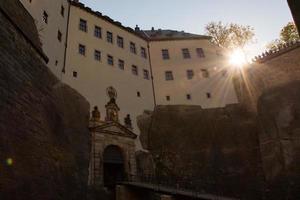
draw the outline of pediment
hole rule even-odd
[[[108,122],[101,125],[91,128],[91,132],[92,131],[99,133],[102,133],[116,135],[122,137],[126,137],[134,139],[138,136],[129,129],[119,123],[115,122]]]

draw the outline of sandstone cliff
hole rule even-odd
[[[43,60],[47,60],[41,50],[36,29],[33,20],[24,9],[18,0],[0,1],[0,124],[0,199],[41,199],[45,200],[72,199],[85,199],[88,173],[89,147],[90,149],[88,128],[89,105],[85,99],[72,89],[58,81],[46,67]]]

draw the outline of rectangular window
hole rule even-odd
[[[169,101],[170,101],[170,96],[166,96],[166,100]]]
[[[222,50],[216,50],[216,55],[219,56],[223,56],[223,54]],[[203,54],[204,56],[204,53]]]
[[[144,69],[143,71],[144,79],[150,80],[149,79],[149,71]]]
[[[204,78],[209,78],[209,71],[206,69],[201,69],[203,79]]]
[[[197,48],[196,51],[198,57],[203,58],[205,57],[204,50],[201,48]]]
[[[163,60],[167,60],[170,59],[169,53],[168,49],[162,49],[162,56]]]
[[[138,90],[137,93],[137,97],[141,97],[141,94]]]
[[[137,75],[138,75],[138,70],[137,66],[133,65],[132,66],[132,74]]]
[[[80,19],[79,28],[79,30],[86,32],[87,32],[87,21],[83,19]]]
[[[58,29],[58,31],[57,37],[60,43],[62,40],[62,34]]]
[[[79,54],[84,55],[85,57],[86,51],[86,47],[84,45],[80,44],[79,45]]]
[[[194,75],[194,71],[192,70],[187,70],[187,77],[189,80],[193,79]]]
[[[113,56],[109,55],[107,55],[107,61],[108,65],[114,66],[112,65],[114,65],[114,61]]]
[[[61,14],[64,18],[65,10],[64,6],[61,6]]]
[[[186,59],[187,59],[191,58],[190,54],[189,49],[185,48],[183,49],[182,50],[183,58]]]
[[[94,58],[96,61],[100,61],[101,59],[101,52],[99,50],[95,50],[94,53]]]
[[[48,23],[48,14],[45,10],[43,13],[43,20],[47,25]]]
[[[117,43],[118,47],[123,48],[124,48],[124,41],[123,37],[119,36],[117,36]]]
[[[119,69],[124,70],[125,66],[125,62],[123,60],[119,59],[119,64],[118,62]]]
[[[113,33],[112,33],[108,31],[107,32],[107,42],[109,43],[113,43]]]
[[[101,27],[97,26],[95,26],[94,32],[94,36],[97,38],[102,38],[102,32]]]
[[[77,77],[77,72],[75,71],[73,71],[73,77],[77,78],[75,77]]]
[[[147,53],[145,48],[143,47],[141,47],[141,55],[143,58],[147,58]]]
[[[165,78],[167,81],[174,80],[174,79],[172,71],[166,71],[165,74]]]
[[[130,43],[130,51],[135,54],[136,54],[136,47],[135,43],[131,42]]]
[[[210,99],[211,97],[211,93],[206,93],[207,98]]]
[[[191,100],[191,94],[187,94],[186,96],[187,100]]]

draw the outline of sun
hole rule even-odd
[[[244,66],[247,62],[245,54],[241,49],[237,49],[235,50],[230,54],[229,61],[230,64],[236,67],[239,67],[240,68]]]

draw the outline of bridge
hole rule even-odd
[[[222,194],[221,190],[211,187],[207,187],[207,185],[215,185],[211,183],[207,184],[202,181],[178,180],[172,180],[169,178],[165,178],[133,176],[131,175],[127,180],[119,182],[116,188],[116,200],[153,200],[151,199],[159,200],[190,200],[194,199],[205,200],[240,200],[236,197],[227,197]],[[213,192],[208,192],[206,191],[215,191]]]

